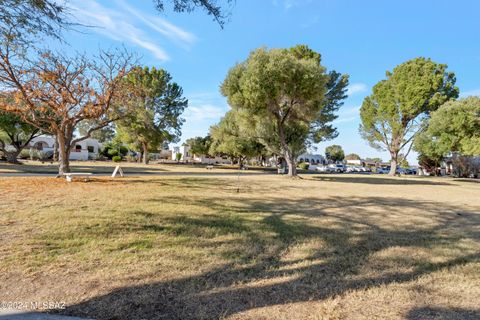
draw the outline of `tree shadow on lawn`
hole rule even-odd
[[[480,309],[473,310],[453,308],[449,309],[439,308],[422,307],[424,308],[417,308],[410,310],[406,318],[410,320],[423,319],[451,320],[476,320],[480,319]]]
[[[195,217],[184,215],[167,219],[155,218],[156,214],[140,213],[157,221],[152,222],[158,232],[171,232],[175,235],[190,235],[194,246],[222,250],[209,236],[201,236],[209,229],[212,235],[238,233],[243,235],[243,242],[239,242],[236,251],[227,252],[232,259],[229,263],[199,275],[156,283],[121,288],[60,311],[64,314],[89,317],[99,319],[217,319],[255,308],[316,300],[323,300],[354,290],[363,290],[390,284],[409,282],[430,273],[479,260],[479,253],[459,247],[462,240],[479,240],[480,214],[453,206],[447,206],[432,202],[408,200],[401,198],[348,198],[337,197],[324,200],[309,198],[298,200],[280,199],[273,201],[239,198],[233,203],[226,204],[224,199],[216,198],[186,200],[201,208],[207,206],[216,213]],[[365,268],[371,268],[369,260],[375,254],[390,248],[399,247],[433,249],[439,245],[463,252],[436,262],[399,255],[382,265],[374,274],[363,275]],[[413,223],[402,225],[400,221],[394,229],[390,224],[381,225],[377,222],[382,218],[390,218],[400,211],[406,221],[417,216],[421,213],[433,222],[427,225]],[[319,241],[326,244],[320,248],[314,248],[305,256],[285,260],[285,254],[296,246],[311,241]],[[177,203],[185,199],[172,197],[159,199],[159,203]],[[415,310],[408,314],[413,318],[425,311]],[[328,210],[341,208],[340,212]]]
[[[388,185],[442,185],[446,186],[451,185],[455,185],[448,182],[431,180],[431,178],[416,178],[393,177],[378,176],[372,177],[355,175],[357,176],[341,176],[337,175],[327,176],[324,175],[320,176],[316,176],[309,178],[313,180],[336,182],[345,183],[369,184]]]

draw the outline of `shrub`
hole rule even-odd
[[[135,155],[131,154],[127,154],[126,157],[125,156],[127,162],[135,162],[137,161],[137,157]]]
[[[20,153],[17,158],[22,159],[30,159],[31,157],[30,149],[23,149]]]
[[[113,162],[121,162],[122,158],[123,157],[117,156],[113,156],[112,159]]]
[[[302,162],[298,164],[298,167],[303,170],[308,170],[310,165],[309,164],[309,163]]]

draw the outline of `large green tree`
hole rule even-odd
[[[262,155],[265,150],[264,146],[255,138],[249,135],[248,131],[242,126],[243,120],[242,120],[238,110],[233,109],[233,110],[228,111],[218,124],[214,125],[210,128],[210,134],[212,138],[211,153],[216,154],[221,154],[237,160],[240,168],[242,167],[244,162],[246,159]]]
[[[326,147],[325,152],[325,153],[327,160],[331,161],[335,163],[339,161],[343,161],[345,159],[345,155],[343,149],[340,145],[333,145]]]
[[[480,97],[469,97],[454,101],[450,101],[441,106],[439,109],[432,113],[426,130],[420,135],[418,135],[414,142],[414,149],[421,154],[433,159],[440,159],[448,154],[452,152],[457,152],[463,155],[480,155]]]
[[[20,153],[30,142],[30,141],[41,133],[39,129],[25,122],[16,114],[0,111],[0,150],[4,155],[8,162],[14,163],[18,162],[17,158]]]
[[[198,137],[190,138],[185,141],[185,144],[189,147],[189,151],[193,154],[198,155],[196,156],[205,155],[209,155],[210,153],[210,147],[212,143],[212,138],[208,135],[205,137]]]
[[[365,98],[360,111],[361,120],[360,131],[363,138],[367,140],[372,147],[389,152],[391,157],[391,166],[390,175],[394,175],[399,159],[400,152],[405,149],[404,156],[408,155],[415,137],[425,126],[425,122],[428,118],[430,113],[438,108],[447,101],[458,97],[458,89],[455,85],[456,79],[454,73],[447,71],[447,64],[438,64],[426,58],[417,58],[408,61],[394,68],[393,72],[387,72],[387,78],[376,84],[371,95]]]
[[[354,153],[351,153],[345,156],[346,161],[347,160],[361,160],[361,158],[358,154]]]
[[[138,144],[143,156],[143,163],[148,164],[148,154],[149,150],[157,148],[165,142],[175,141],[179,138],[184,120],[181,116],[188,104],[188,100],[183,97],[183,90],[178,84],[172,81],[172,78],[168,72],[162,69],[143,67],[136,67],[126,76],[125,81],[131,105],[129,113],[118,122],[118,129],[121,133],[121,139],[126,143],[132,144],[133,143]]]
[[[318,142],[327,137],[331,134],[331,129],[325,130],[325,125],[331,118],[324,116],[330,105],[330,114],[334,112],[340,100],[344,99],[344,94],[332,94],[331,98],[334,102],[329,101],[329,84],[332,78],[321,64],[320,55],[312,50],[305,46],[298,46],[290,49],[270,49],[261,48],[252,52],[247,60],[237,65],[230,70],[221,87],[221,91],[228,99],[229,103],[234,109],[245,110],[249,113],[249,125],[255,129],[254,136],[272,152],[284,157],[287,162],[290,176],[296,176],[296,158],[305,150],[309,143]],[[335,82],[340,87],[346,83],[345,77],[340,77],[344,80],[338,78]]]

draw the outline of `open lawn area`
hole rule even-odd
[[[92,181],[71,183],[49,177],[0,177],[0,301],[63,301],[67,308],[54,312],[100,319],[479,319],[480,313],[480,183],[452,179],[350,175],[307,175],[295,180],[271,174],[258,175],[243,173],[239,180],[236,175],[216,176],[167,176],[153,175],[112,180],[106,177],[96,177]]]

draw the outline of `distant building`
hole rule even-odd
[[[325,164],[326,162],[325,158],[323,155],[317,154],[313,154],[303,153],[305,154],[301,154],[297,159],[298,162],[305,162],[313,165],[314,164]]]
[[[349,159],[344,161],[347,163],[345,164],[350,165],[361,166],[365,166],[365,161],[358,159]]]
[[[232,162],[226,157],[214,156],[214,157],[207,155],[197,155],[190,152],[190,147],[186,145],[178,146],[173,148],[172,157],[173,160],[176,160],[177,154],[181,154],[180,161],[193,163],[208,164],[228,164]]]
[[[71,150],[69,160],[80,160],[84,161],[92,159],[97,159],[99,155],[99,152],[102,146],[97,139],[90,138],[81,141],[75,144],[75,145]],[[41,135],[33,139],[25,149],[33,149],[41,151],[50,152],[54,151],[55,138],[51,136],[47,135]]]

